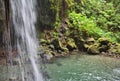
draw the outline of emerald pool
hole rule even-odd
[[[45,64],[45,69],[49,77],[48,81],[120,81],[120,59],[113,58],[97,55],[82,55],[78,54],[76,55],[72,55],[66,58],[58,58],[53,61],[53,63],[49,64]]]

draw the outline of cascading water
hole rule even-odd
[[[41,73],[40,72],[39,68],[37,64],[37,60],[38,46],[38,41],[36,37],[35,25],[34,27],[36,20],[36,15],[35,10],[36,0],[10,0],[12,12],[13,27],[15,38],[15,40],[14,38],[16,44],[15,45],[18,53],[19,63],[21,73],[21,77],[22,81],[43,81],[43,78]],[[17,79],[16,81],[18,81]]]

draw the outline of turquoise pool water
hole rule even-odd
[[[49,64],[45,64],[43,68],[45,68],[42,70],[45,70],[45,77],[47,77],[47,80],[45,81],[120,81],[120,59],[117,59],[103,56],[95,55],[81,55],[77,54],[79,55],[72,55],[68,57],[64,58],[58,58],[53,61],[53,63]],[[11,75],[9,72],[9,70],[13,70],[13,74],[16,75],[15,77],[20,74],[19,69],[19,67],[18,66],[8,67],[0,65],[0,81],[10,81],[8,80]],[[28,67],[29,69],[29,65],[27,65]]]
[[[66,58],[59,58],[55,60],[54,61],[52,64],[47,64],[45,65],[45,69],[48,74],[49,78],[48,81],[120,81],[120,60],[118,59],[107,57],[96,55],[95,56],[89,55],[81,55],[77,54],[79,55],[72,55]]]

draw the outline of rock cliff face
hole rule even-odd
[[[37,25],[41,25],[42,28],[44,28],[42,26],[44,26],[45,29],[45,27],[48,28],[52,27],[53,29],[53,25],[57,22],[61,21],[63,17],[64,18],[67,16],[65,14],[68,7],[67,2],[66,1],[68,0],[37,0],[37,6],[38,16],[38,20],[39,24]]]
[[[53,23],[57,20],[55,19],[56,13],[57,12],[53,9],[52,9],[50,0],[39,0],[36,2],[38,2],[37,6],[38,16],[38,20],[39,24],[43,25],[47,25],[45,26],[50,25],[55,24]]]
[[[0,48],[2,44],[2,35],[3,23],[3,18],[4,20],[3,13],[3,5],[2,0],[0,0]]]
[[[64,19],[62,18],[66,18],[67,15],[65,14],[67,11],[69,5],[67,4],[69,4],[69,0],[37,0],[37,6],[36,4],[37,13],[38,17],[36,18],[38,19],[37,22],[38,20],[37,27],[41,29],[48,28],[46,29],[50,28],[54,28],[54,26],[55,24],[60,22],[60,21]],[[0,0],[0,30],[2,25],[3,19],[3,17],[2,12],[3,14],[2,7],[2,1],[3,1],[5,0]]]
[[[38,26],[41,26],[41,28],[53,26],[56,21],[56,19],[60,19],[58,18],[59,16],[59,12],[58,14],[60,7],[60,5],[62,1],[60,0],[37,0],[37,4],[36,8],[38,12],[37,15],[38,15],[37,19],[38,17]],[[0,0],[0,31],[3,25],[3,16],[4,18],[3,13],[3,1],[5,0]]]
[[[0,30],[2,25],[3,16],[2,11],[3,13],[2,4],[2,0],[0,0]]]

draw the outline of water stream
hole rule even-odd
[[[14,34],[14,38],[15,44],[13,49],[17,51],[17,55],[16,57],[19,62],[19,66],[21,74],[22,75],[16,76],[18,74],[14,72],[16,71],[14,71],[12,72],[13,69],[16,69],[14,68],[12,68],[11,73],[11,77],[23,77],[19,80],[22,81],[43,81],[43,78],[41,73],[37,64],[38,60],[37,61],[38,46],[39,44],[37,39],[36,36],[35,26],[36,18],[35,8],[36,4],[36,0],[10,0],[12,12],[12,17]],[[27,65],[28,62],[31,65]],[[15,81],[20,81],[18,80],[17,80]],[[13,67],[12,65],[11,67]]]

